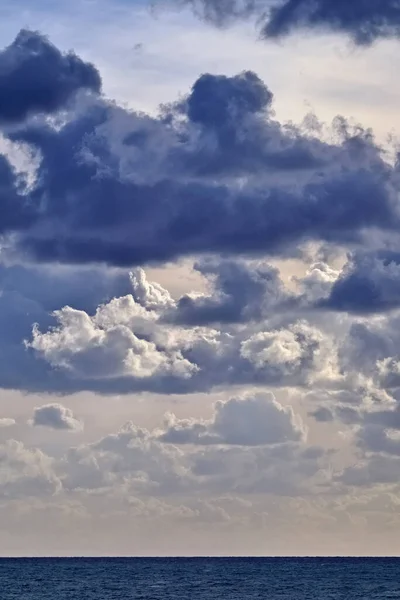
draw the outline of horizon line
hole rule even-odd
[[[0,560],[65,560],[83,560],[87,559],[94,560],[116,560],[120,559],[137,560],[185,560],[208,559],[216,560],[220,559],[224,560],[245,559],[289,560],[310,559],[322,559],[326,560],[333,559],[358,559],[362,560],[371,559],[400,559],[400,554],[386,555],[346,555],[342,554],[322,555],[317,554],[313,555],[202,555],[197,555],[36,555],[12,555],[4,556],[0,555]]]

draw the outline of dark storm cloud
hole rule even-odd
[[[296,252],[294,246],[307,240],[325,240],[338,243],[357,243],[361,229],[373,227],[390,228],[398,224],[397,212],[392,205],[391,190],[375,178],[373,173],[358,172],[341,175],[336,180],[310,184],[300,191],[293,191],[276,188],[232,190],[225,186],[196,182],[189,184],[165,181],[149,186],[122,183],[106,176],[102,179],[90,179],[63,205],[63,197],[56,207],[53,195],[49,200],[49,213],[42,215],[38,228],[31,228],[18,238],[19,248],[37,260],[76,263],[102,262],[122,266],[138,265],[156,261],[162,262],[187,255],[215,252],[256,255],[260,253],[290,255]],[[68,184],[66,180],[62,196],[67,196]]]
[[[321,302],[320,305],[334,310],[358,313],[366,313],[383,312],[400,306],[400,257],[398,253],[382,251],[376,254],[364,253],[356,254],[350,258],[341,275],[333,285],[329,298]]]
[[[262,5],[263,0],[261,0],[261,4],[258,0],[177,0],[176,4],[183,5],[190,5],[198,16],[219,25],[223,25],[232,20],[247,18],[253,16]],[[270,3],[264,0],[264,6]]]
[[[28,198],[24,193],[26,186],[26,181],[24,177],[17,174],[7,158],[0,153],[0,205],[1,209],[0,226],[0,233],[4,233],[21,229],[27,229],[33,222],[35,218],[35,209],[31,205]]]
[[[11,44],[0,51],[0,122],[6,123],[23,120],[29,115],[37,113],[53,113],[66,106],[68,102],[77,91],[84,89],[99,93],[101,86],[100,75],[94,66],[85,62],[72,52],[63,54],[45,37],[37,32],[22,30]]]
[[[276,3],[271,10],[268,20],[264,28],[264,32],[267,37],[276,37],[284,35],[296,29],[305,27],[329,29],[347,34],[358,44],[370,44],[376,39],[382,37],[398,36],[400,32],[400,5],[398,0],[287,0]]]
[[[396,229],[398,225],[397,186],[393,168],[385,162],[370,135],[362,131],[351,132],[342,121],[342,141],[335,145],[325,143],[293,127],[286,127],[274,120],[270,109],[271,93],[255,74],[247,72],[233,77],[206,75],[200,77],[185,100],[165,108],[158,119],[130,112],[102,99],[96,99],[70,114],[64,125],[57,129],[41,121],[25,125],[8,134],[13,143],[26,143],[41,159],[34,185],[28,190],[18,191],[16,182],[5,180],[16,198],[11,202],[9,193],[2,199],[3,230],[19,231],[13,242],[21,252],[38,261],[77,263],[103,262],[120,266],[140,265],[154,261],[164,261],[187,255],[217,252],[237,254],[292,254],[298,252],[298,245],[307,239],[340,243],[356,242],[364,228]]]
[[[188,117],[190,121],[200,124],[208,128],[212,128],[223,133],[224,129],[234,126],[235,121],[244,119],[246,115],[258,113],[270,106],[273,96],[270,91],[254,73],[249,71],[235,77],[218,76],[207,74],[202,75],[195,83],[186,103]]]
[[[260,23],[262,36],[266,38],[277,38],[285,36],[297,30],[307,29],[330,30],[346,34],[358,45],[367,45],[379,38],[398,37],[400,32],[400,5],[398,0],[227,0],[177,0],[178,4],[191,6],[196,14],[218,26],[223,26],[235,21],[253,17]]]

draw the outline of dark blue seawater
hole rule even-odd
[[[255,599],[270,600],[390,600],[400,598],[400,559],[322,559],[318,558],[296,559],[243,558],[223,559],[0,559],[0,600],[201,600],[251,600]]]

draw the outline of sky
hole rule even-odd
[[[398,555],[400,551],[400,183],[398,123],[400,9],[396,0],[313,0],[69,0],[3,0],[0,13],[0,556]]]

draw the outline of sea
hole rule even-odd
[[[64,559],[53,558],[49,559],[0,559],[0,600],[229,600],[391,600],[400,598],[400,559],[392,558],[179,558],[72,558]]]

